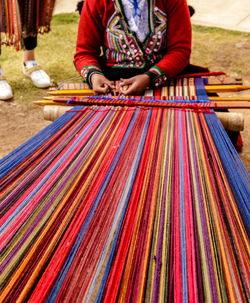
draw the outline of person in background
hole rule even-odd
[[[4,0],[0,6],[0,14],[2,22],[0,24],[0,45],[14,46],[18,50],[23,49],[23,73],[30,78],[35,86],[41,88],[45,88],[50,86],[50,78],[44,70],[39,65],[35,59],[35,49],[37,46],[37,37],[38,33],[50,32],[50,26],[55,0],[50,0],[46,1],[42,0],[19,0],[15,2],[10,0]],[[13,95],[11,87],[5,78],[3,70],[0,65],[0,100],[6,100],[11,99]]]
[[[164,84],[167,80],[182,72],[188,66],[191,50],[191,27],[189,10],[185,0],[90,0],[85,0],[82,10],[79,25],[76,52],[74,58],[75,66],[85,81],[91,85],[96,93],[105,93],[114,88],[113,80],[120,80],[120,92],[126,95],[135,95],[142,94],[147,87],[157,87]]]
[[[84,2],[84,0],[80,0],[80,2],[79,0],[76,7],[76,11],[80,12],[78,13],[81,14],[81,13]]]

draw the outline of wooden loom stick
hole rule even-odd
[[[238,84],[236,85],[240,85],[244,84],[242,78],[234,78],[229,76],[224,73],[220,73],[222,74],[212,75],[203,75],[200,77],[204,77],[208,80],[206,85],[233,85]],[[50,88],[51,92],[53,90],[63,90],[68,89],[66,90],[73,89],[87,89],[89,88],[88,84],[81,82],[68,82],[73,79],[68,79],[68,81],[66,79],[64,82],[60,82],[55,86]],[[182,75],[177,79],[182,78],[180,79],[186,78],[190,78],[191,75]],[[191,77],[197,77],[197,74],[195,74]]]
[[[226,92],[237,92],[246,90],[250,89],[250,86],[237,85],[237,84],[235,85],[206,85],[205,88],[207,93],[211,93]]]
[[[243,114],[239,113],[227,112],[216,112],[217,117],[218,117],[222,124],[224,128],[224,129],[234,131],[243,131],[244,129],[244,121]]]
[[[244,128],[244,121],[243,114],[239,113],[227,112],[216,112],[217,116],[226,130],[238,131],[242,131]],[[45,120],[51,121],[55,120],[61,116],[66,112],[70,110],[73,110],[73,107],[59,106],[53,105],[55,106],[49,105],[48,106],[44,106],[43,111],[43,115]]]
[[[250,86],[246,86],[235,84],[233,85],[206,85],[205,88],[207,93],[230,92],[237,92],[250,89]],[[74,90],[55,90],[47,92],[51,95],[56,96],[87,96],[94,95],[94,93],[92,89],[78,89]]]
[[[94,93],[92,89],[86,89],[82,90],[56,90],[50,91],[47,93],[53,96],[87,96],[94,95]]]
[[[100,105],[115,105],[115,104],[121,106],[125,105],[128,106],[142,106],[163,107],[192,107],[192,104],[180,102],[175,102],[177,103],[170,102],[168,104],[166,100],[163,104],[163,102],[147,101],[137,101],[119,100],[116,104],[113,99],[96,100],[92,98],[87,100],[86,101],[86,102],[73,103],[69,104],[72,106],[77,105],[87,105],[91,104],[91,105],[95,104]],[[244,109],[250,108],[250,102],[239,102],[235,101],[233,102],[225,102],[207,103],[203,103],[193,104],[193,107],[198,108],[219,108],[223,109],[238,108],[246,108]],[[42,106],[51,105],[55,105],[64,106],[66,102],[66,100],[59,101],[49,100],[37,100],[39,101],[34,101],[34,104]]]
[[[210,101],[223,102],[242,102],[242,101],[246,102],[250,102],[250,96],[232,96],[228,97],[222,96],[208,96],[208,98]],[[50,97],[45,97],[42,99],[47,100],[52,100],[56,102],[66,102],[70,99],[69,98],[68,96],[48,96]],[[111,98],[118,98],[118,96],[114,96]],[[140,99],[140,96],[136,97],[134,97]],[[36,103],[36,102],[37,101],[33,102]],[[149,97],[148,99],[150,99]],[[145,99],[145,96],[144,97]]]
[[[65,105],[67,105],[62,103],[62,102],[50,100],[40,100],[32,102],[37,105],[43,106],[48,105],[56,105],[60,106]]]
[[[43,115],[45,120],[52,121],[56,120],[58,118],[63,115],[66,111],[73,109],[73,107],[59,106],[54,105],[52,106],[44,106],[43,111]]]
[[[250,96],[232,96],[228,97],[222,96],[208,96],[209,100],[218,101],[216,102],[223,101],[231,102],[235,101],[236,102],[241,101],[250,102]]]

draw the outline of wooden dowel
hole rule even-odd
[[[242,102],[242,101],[246,102],[250,102],[250,96],[232,96],[228,97],[220,96],[212,96],[208,97],[210,99],[208,100],[219,102]]]
[[[237,96],[227,97],[215,96],[211,96],[207,98],[211,101],[222,102],[242,102],[242,101],[246,102],[250,102],[250,96]],[[50,96],[48,97],[44,97],[45,100],[51,100],[59,102],[67,102],[69,99],[69,97],[65,96]],[[118,97],[116,96],[112,97],[114,98]],[[138,98],[140,98],[139,95]]]
[[[236,102],[217,102],[210,107],[213,108],[228,109],[232,108],[249,109],[250,107],[250,102],[238,102],[234,101]],[[59,102],[57,98],[55,100],[51,99],[42,100],[34,101],[34,104],[41,106],[52,105],[57,105],[62,106],[67,104],[65,103],[69,100],[67,99],[62,99],[61,98]],[[170,105],[166,105],[166,107],[173,107],[177,106],[181,107],[181,103],[177,104],[174,104],[174,103]],[[70,104],[71,106],[80,105],[80,103],[76,104]],[[147,104],[138,103],[138,105],[142,105],[146,106]],[[81,105],[84,105],[84,101],[83,103],[82,101]],[[92,104],[96,104],[98,103],[92,102]],[[160,105],[163,106],[164,104]],[[86,105],[87,103],[87,102],[85,103]],[[108,100],[107,103],[108,105]],[[103,105],[105,102],[102,104]],[[135,105],[137,104],[132,104]],[[153,104],[149,105],[150,106]]]
[[[223,112],[216,112],[217,117],[218,117],[221,122],[223,126],[226,130],[235,131],[243,131],[244,129],[244,121],[243,114],[239,113]]]
[[[241,79],[231,79],[231,81],[228,81],[224,79],[212,79],[208,78],[208,83],[205,85],[236,85],[234,84],[239,85],[243,85],[243,80]]]
[[[36,105],[43,106],[52,105],[65,106],[66,104],[66,102],[58,102],[51,99],[49,100],[40,100],[34,101],[32,102]]]
[[[248,102],[238,102],[234,101],[236,102],[216,102],[216,104],[215,108],[228,109],[250,109],[250,103]]]
[[[43,109],[43,114],[44,120],[53,121],[60,117],[67,111],[73,108],[73,107],[60,106],[52,105],[45,105]]]
[[[205,88],[207,93],[211,93],[228,92],[237,92],[246,90],[250,89],[250,86],[236,85],[206,85]]]
[[[250,89],[250,86],[236,85],[238,84],[235,85],[206,85],[205,88],[208,94],[209,93],[229,92],[237,92]],[[90,96],[94,95],[94,93],[92,89],[81,89],[79,90],[57,90],[49,91],[48,93],[53,96]]]
[[[88,96],[93,96],[94,94],[93,90],[89,89],[86,89],[82,90],[62,90],[48,91],[49,94],[53,96],[79,96],[83,97]]]
[[[244,119],[242,114],[240,113],[220,112],[216,112],[216,114],[220,120],[225,129],[235,131],[242,131],[244,128]],[[73,107],[60,106],[52,105],[45,105],[43,109],[43,113],[44,119],[49,121],[53,121],[60,117],[61,116],[67,111],[72,109]]]
[[[215,101],[216,103],[223,102],[232,102],[236,103],[241,102],[250,102],[250,96],[232,96],[228,97],[220,96],[211,96],[207,98],[211,101]],[[44,100],[52,100],[55,102],[64,102],[64,103],[68,102],[70,97],[66,96],[51,96],[47,97],[44,97]],[[77,97],[75,98],[85,98],[83,97],[75,96]],[[114,99],[119,97],[117,96],[113,96]],[[135,96],[135,98],[140,98],[140,96]],[[90,97],[92,97],[91,95]],[[165,101],[167,101],[166,99]]]

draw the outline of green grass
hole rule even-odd
[[[208,67],[212,70],[222,70],[228,73],[235,73],[240,74],[244,77],[250,77],[250,34],[216,28],[197,26],[193,26],[193,41],[191,63]],[[51,25],[51,31],[49,34],[39,35],[38,42],[38,46],[36,50],[36,58],[39,63],[48,73],[54,81],[58,82],[79,76],[73,64],[79,17],[78,13],[72,14],[62,14],[54,16]],[[16,52],[12,47],[2,47],[2,54],[0,57],[0,62],[4,70],[6,76],[14,92],[14,101],[28,104],[32,104],[32,100],[37,100],[46,95],[47,91],[35,88],[29,79],[24,76],[22,72],[22,52]]]
[[[54,81],[58,82],[79,76],[78,75],[73,64],[73,56],[74,56],[78,24],[79,16],[76,12],[75,14],[63,14],[54,16],[52,21],[50,33],[38,36],[38,46],[35,52],[36,59],[39,63],[46,71]],[[18,52],[14,49],[10,47],[2,47],[2,54],[0,57],[0,62],[10,85],[11,85],[14,93],[14,100],[18,102],[23,102],[30,105],[32,101],[40,99],[42,96],[46,95],[46,90],[35,88],[31,83],[30,79],[23,75],[22,70],[22,51]]]
[[[209,67],[212,70],[222,70],[230,74],[236,73],[242,75],[243,78],[250,77],[250,34],[241,32],[225,30],[223,29],[211,27],[193,26],[193,37],[191,63]]]
[[[236,31],[228,30],[216,27],[210,27],[195,25],[193,25],[193,30],[196,32],[212,34],[216,34],[227,35],[236,36],[249,37],[249,33]]]

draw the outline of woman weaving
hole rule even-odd
[[[86,0],[83,6],[78,32],[77,46],[74,61],[77,69],[85,81],[91,85],[96,93],[105,93],[114,88],[113,80],[120,80],[120,93],[127,95],[141,95],[148,86],[155,87],[162,85],[169,79],[174,77],[185,69],[189,61],[191,50],[191,28],[189,10],[185,0]]]

